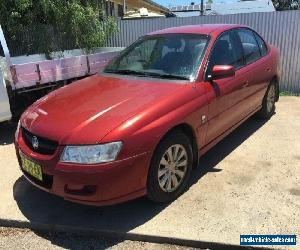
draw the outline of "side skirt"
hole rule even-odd
[[[204,154],[219,142],[234,130],[258,111],[261,109],[261,106],[260,106],[257,108],[244,118],[233,126],[227,130],[222,134],[212,141],[200,149],[200,153],[199,154],[200,156]]]

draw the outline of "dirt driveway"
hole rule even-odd
[[[200,168],[194,171],[189,190],[174,202],[168,205],[155,205],[143,198],[117,206],[96,208],[73,204],[55,196],[43,192],[28,184],[19,171],[12,142],[15,126],[0,124],[0,165],[1,169],[0,182],[0,221],[24,221],[41,224],[60,225],[126,232],[208,241],[220,242],[230,244],[239,244],[239,234],[297,234],[300,238],[300,97],[282,97],[277,105],[277,113],[267,123],[251,118],[209,152],[201,159]]]

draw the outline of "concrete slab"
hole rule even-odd
[[[16,159],[12,142],[15,126],[0,124],[0,220],[14,220],[53,225],[60,225],[89,228],[100,230],[110,230],[124,233],[128,232],[205,241],[221,242],[228,244],[239,244],[239,234],[297,234],[300,238],[300,98],[294,97],[282,97],[277,105],[277,112],[269,121],[265,122],[251,118],[204,156],[200,162],[200,168],[194,171],[189,190],[174,202],[168,205],[156,205],[143,198],[120,205],[108,207],[91,207],[74,204],[39,190],[31,185],[21,176]]]

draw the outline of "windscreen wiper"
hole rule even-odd
[[[103,72],[108,73],[113,73],[118,74],[131,75],[146,76],[148,75],[144,73],[146,72],[131,70],[126,69],[120,70],[110,70],[108,69]]]
[[[103,72],[108,73],[112,73],[128,75],[133,75],[147,77],[152,77],[166,79],[171,79],[186,80],[190,80],[190,78],[185,76],[168,74],[163,74],[151,72],[143,71],[139,71],[126,69],[118,70],[110,70],[108,69]]]
[[[155,74],[149,73],[149,76],[158,77],[158,78],[167,79],[171,79],[186,80],[190,80],[190,78],[186,76],[177,75],[169,74]]]

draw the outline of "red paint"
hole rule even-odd
[[[213,67],[212,74],[212,80],[215,80],[227,77],[233,77],[235,74],[235,68],[233,66],[229,65],[216,65]]]
[[[180,124],[186,124],[193,130],[198,146],[199,153],[203,154],[239,124],[259,109],[268,84],[273,77],[277,76],[278,50],[268,45],[269,53],[257,61],[234,71],[230,66],[217,66],[214,72],[231,74],[227,77],[212,82],[203,80],[203,76],[208,58],[214,43],[219,35],[226,30],[239,28],[246,26],[232,25],[199,25],[193,26],[177,27],[155,32],[149,35],[172,33],[183,33],[206,34],[211,37],[200,68],[198,79],[194,82],[187,82],[128,76],[103,74],[89,77],[51,93],[31,106],[21,117],[21,125],[32,133],[58,142],[59,146],[54,155],[44,155],[33,152],[24,142],[21,129],[16,138],[16,150],[19,159],[19,148],[27,156],[41,165],[45,174],[53,177],[53,183],[50,189],[39,187],[46,191],[63,197],[68,200],[86,204],[101,205],[113,204],[136,198],[146,194],[146,181],[151,158],[158,143],[169,130]],[[113,141],[123,141],[123,147],[116,161],[92,166],[61,163],[59,160],[65,145],[90,144],[110,142]],[[87,195],[73,194],[68,193],[68,189],[79,189],[85,186],[91,186],[95,189],[92,194]],[[204,114],[206,118],[204,122],[201,118]]]

